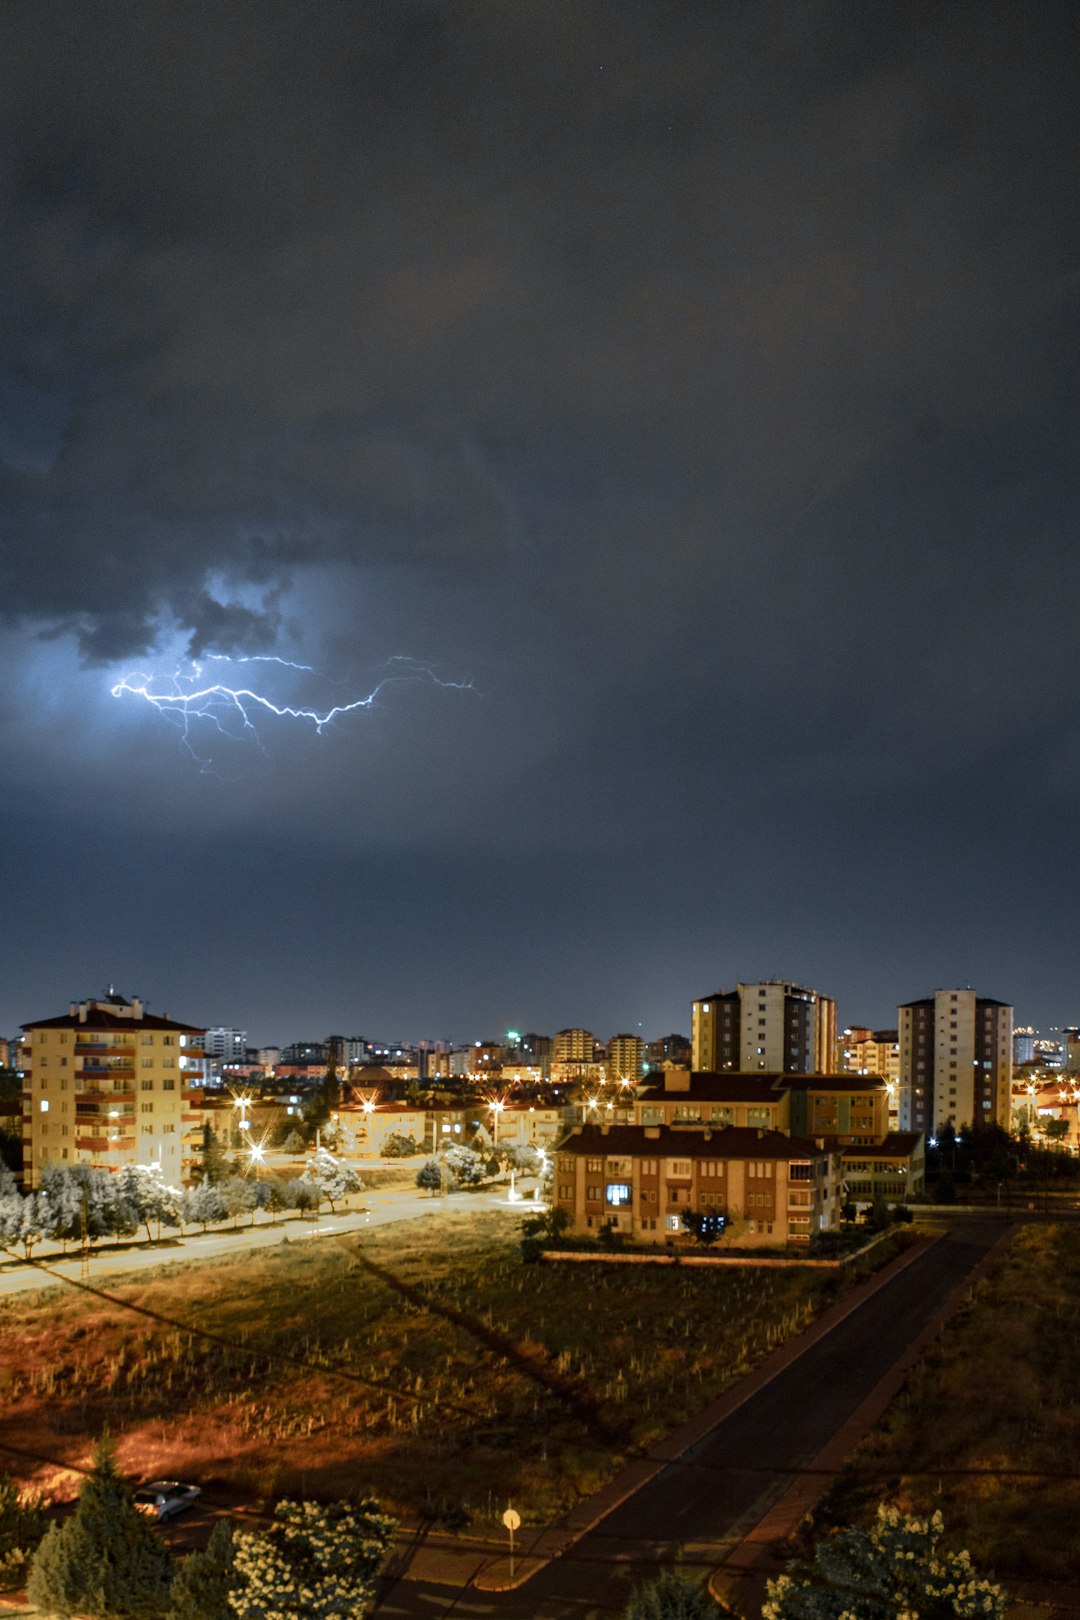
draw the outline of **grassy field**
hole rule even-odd
[[[262,1498],[300,1491],[323,1498],[372,1489],[396,1512],[491,1522],[511,1495],[527,1522],[542,1522],[608,1477],[620,1458],[671,1428],[803,1326],[838,1285],[835,1276],[820,1272],[523,1266],[517,1251],[518,1215],[494,1210],[367,1232],[358,1238],[297,1242],[199,1266],[174,1266],[105,1285],[111,1300],[57,1289],[0,1302],[0,1446],[0,1463],[18,1477],[57,1489],[64,1477],[43,1459],[84,1463],[93,1440],[107,1423],[133,1477],[187,1476],[231,1494]],[[134,1315],[121,1301],[157,1315]]]
[[[1080,1330],[1080,1226],[1064,1224],[1024,1227],[932,1351],[914,1371],[901,1394],[816,1515],[817,1526],[870,1516],[881,1497],[924,1514],[940,1508],[951,1539],[969,1549],[976,1564],[1004,1576],[1075,1582],[1080,1561],[1080,1383],[1076,1361]]]

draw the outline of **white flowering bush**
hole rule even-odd
[[[878,1508],[876,1522],[868,1529],[852,1526],[818,1542],[811,1563],[794,1567],[792,1573],[769,1582],[761,1620],[1003,1620],[1007,1599],[1000,1586],[975,1572],[968,1552],[953,1553],[942,1545],[944,1528],[940,1512],[925,1520],[910,1516],[884,1504]]]
[[[374,1596],[376,1578],[397,1526],[394,1520],[380,1512],[373,1502],[323,1504],[286,1501],[276,1504],[273,1524],[264,1531],[235,1533],[233,1554],[236,1579],[228,1598],[238,1620],[313,1620],[360,1620],[368,1611]]]

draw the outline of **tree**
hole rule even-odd
[[[314,1187],[319,1198],[325,1197],[334,1211],[336,1201],[362,1189],[362,1183],[356,1171],[341,1162],[325,1148],[320,1146],[299,1179],[308,1182]]]
[[[382,1156],[386,1158],[407,1157],[415,1156],[421,1151],[420,1146],[413,1135],[396,1132],[390,1132],[382,1144]]]
[[[429,1190],[433,1196],[440,1191],[443,1183],[443,1173],[436,1158],[429,1158],[417,1173],[416,1178],[416,1184],[419,1188]]]
[[[286,1135],[282,1145],[282,1150],[289,1155],[296,1156],[302,1155],[306,1150],[306,1142],[302,1134],[293,1127]]]
[[[229,1212],[225,1199],[219,1186],[209,1180],[205,1179],[195,1186],[185,1190],[181,1200],[180,1214],[185,1225],[200,1224],[205,1232],[209,1224],[224,1221]]]
[[[7,1475],[0,1475],[0,1590],[15,1590],[25,1585],[27,1565],[34,1551],[42,1539],[48,1526],[45,1498],[39,1493],[23,1493]]]
[[[235,1225],[239,1217],[246,1214],[250,1217],[249,1224],[254,1225],[255,1215],[258,1210],[269,1207],[271,1200],[270,1186],[241,1175],[233,1175],[214,1189],[220,1195],[227,1213]]]
[[[684,1210],[681,1217],[684,1230],[692,1233],[701,1245],[709,1248],[723,1233],[727,1224],[726,1214],[711,1211],[707,1212]]]
[[[205,1549],[193,1551],[181,1563],[172,1580],[168,1620],[235,1620],[235,1612],[229,1600],[229,1594],[237,1579],[234,1554],[232,1524],[221,1519],[215,1525]]]
[[[229,1173],[225,1148],[210,1123],[206,1121],[202,1128],[202,1140],[200,1149],[199,1182],[214,1184],[226,1178]]]
[[[98,1620],[145,1620],[163,1614],[167,1603],[170,1570],[168,1554],[149,1521],[136,1509],[130,1484],[117,1472],[114,1447],[107,1436],[98,1443],[92,1471],[84,1481],[73,1515],[61,1524],[51,1525],[33,1557],[27,1590],[32,1605],[64,1620],[76,1614]]]
[[[455,1145],[448,1148],[443,1158],[446,1166],[458,1184],[464,1186],[478,1185],[484,1178],[485,1164],[481,1155],[466,1147]]]
[[[235,1533],[234,1555],[239,1584],[231,1590],[231,1603],[238,1620],[284,1620],[302,1613],[306,1620],[359,1620],[367,1613],[375,1593],[375,1580],[396,1528],[395,1521],[379,1512],[376,1502],[323,1504],[285,1501],[276,1504],[273,1524],[264,1531]]]
[[[137,1218],[146,1230],[148,1240],[153,1240],[152,1223],[156,1226],[159,1240],[162,1224],[175,1227],[179,1224],[180,1192],[167,1184],[159,1164],[149,1166],[127,1165],[120,1170],[116,1178],[118,1192],[134,1211]]]
[[[22,1243],[26,1257],[30,1258],[34,1244],[51,1236],[50,1222],[51,1212],[47,1197],[39,1191],[30,1193],[19,1201],[17,1240]]]
[[[634,1590],[624,1611],[623,1620],[713,1620],[721,1612],[712,1601],[704,1585],[686,1572],[677,1568],[663,1570],[657,1578]]]
[[[924,1521],[883,1504],[878,1507],[875,1523],[868,1529],[858,1526],[846,1528],[818,1542],[811,1561],[794,1564],[790,1573],[767,1583],[767,1602],[762,1606],[762,1620],[836,1620],[857,1614],[859,1620],[903,1620],[904,1616],[919,1616],[921,1620],[1003,1620],[1007,1596],[992,1580],[978,1576],[967,1552],[953,1553],[943,1546],[944,1527],[940,1512]]]

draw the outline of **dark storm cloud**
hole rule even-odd
[[[83,792],[69,814],[219,830],[233,815],[253,851],[293,840],[292,902],[300,908],[309,847],[420,848],[453,893],[462,927],[492,849],[563,851],[585,893],[591,861],[607,861],[603,904],[647,863],[653,904],[701,955],[781,927],[813,940],[831,896],[898,894],[956,943],[945,892],[975,896],[987,862],[1021,905],[1050,882],[1031,850],[1021,765],[1057,803],[1047,822],[1058,857],[1078,683],[1069,617],[1076,596],[1077,274],[1074,7],[775,0],[773,4],[333,3],[10,0],[0,15],[0,616],[14,665],[52,720],[32,732],[18,682],[3,688],[4,742],[59,818],[74,753],[100,761],[99,794]],[[378,712],[364,733],[300,739],[289,774],[269,737],[258,794],[189,792],[190,755],[161,758],[125,732],[122,774],[103,725],[89,737],[62,655],[72,635],[86,664],[152,658],[176,625],[192,654],[279,652],[375,665],[402,650],[479,677],[477,700],[447,711],[415,704],[404,739]],[[364,856],[364,907],[393,909],[394,888]],[[724,972],[798,971],[762,944]],[[273,931],[270,883],[250,912],[254,935]],[[522,912],[545,903],[527,872],[514,890]],[[723,902],[702,899],[701,851]],[[913,925],[907,974],[924,973]],[[821,931],[827,958],[843,926]]]
[[[692,605],[695,578],[712,591],[753,558],[770,570],[781,613],[798,612],[784,575],[822,547],[833,587],[878,571],[883,589],[906,591],[894,545],[946,550],[965,568],[987,553],[988,466],[1014,508],[999,545],[1034,540],[1026,497],[1070,446],[1054,422],[1073,378],[1059,349],[1072,286],[1063,200],[1065,72],[1047,16],[1008,8],[875,8],[874,27],[848,5],[696,8],[263,5],[100,5],[8,8],[4,17],[7,307],[18,314],[0,350],[7,387],[35,388],[65,426],[55,460],[8,459],[3,610],[76,628],[90,658],[137,651],[166,606],[205,648],[272,644],[276,605],[213,619],[204,587],[212,571],[241,593],[252,580],[281,584],[308,562],[341,558],[498,575],[525,544],[555,607],[611,592],[620,611],[666,576]],[[972,466],[950,460],[955,438],[976,445]],[[901,457],[900,505],[886,482]]]

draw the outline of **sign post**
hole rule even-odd
[[[509,1533],[510,1555],[510,1578],[512,1583],[514,1576],[514,1533],[520,1528],[521,1520],[519,1513],[510,1505],[502,1516],[502,1520]]]

